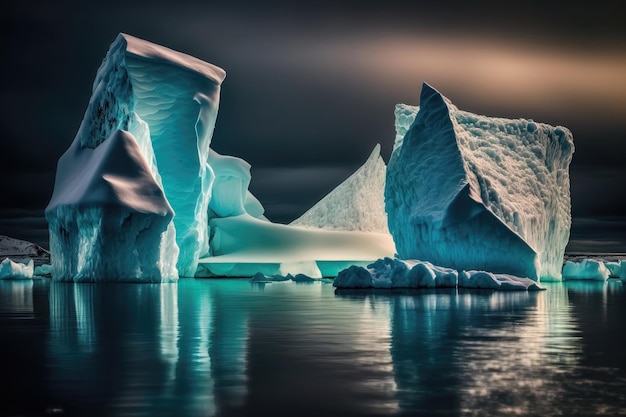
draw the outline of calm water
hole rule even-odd
[[[543,292],[421,291],[337,291],[328,283],[298,284],[291,282],[254,285],[247,280],[182,280],[177,284],[63,284],[42,280],[0,283],[0,415],[14,416],[329,416],[405,415],[410,416],[553,416],[626,415],[626,285],[614,280],[604,283],[575,282],[552,284]]]

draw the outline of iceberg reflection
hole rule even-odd
[[[15,317],[24,318],[33,318],[34,307],[33,302],[33,280],[0,280],[0,314],[4,315],[8,314]]]
[[[562,386],[580,361],[581,353],[579,331],[570,310],[567,289],[562,286],[555,286],[544,292],[501,292],[451,289],[370,291],[366,290],[337,291],[338,296],[362,300],[365,305],[383,305],[390,309],[390,351],[396,388],[395,394],[402,414],[412,415],[491,415],[526,414],[546,410],[554,410],[563,397]]]
[[[55,282],[50,283],[50,337],[48,341],[48,366],[51,371],[50,384],[53,395],[62,404],[72,404],[80,411],[82,407],[92,407],[94,402],[103,410],[115,414],[123,411],[152,410],[157,414],[212,415],[217,413],[217,403],[221,408],[240,406],[247,392],[246,362],[248,329],[246,310],[231,307],[219,299],[231,297],[228,290],[215,289],[208,285],[198,286],[191,280],[182,280],[181,283],[128,285],[111,283],[101,284],[78,284]]]

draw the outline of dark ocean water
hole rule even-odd
[[[286,282],[254,285],[246,279],[210,280],[183,279],[177,284],[67,284],[38,279],[31,281],[0,281],[0,416],[368,416],[391,415],[416,416],[626,416],[626,286],[619,281],[548,283],[546,292],[502,292],[466,290],[376,291],[335,291],[331,284]]]

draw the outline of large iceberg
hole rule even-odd
[[[380,145],[376,145],[369,157],[363,165],[347,179],[334,189],[300,217],[290,224],[297,226],[308,226],[331,230],[360,231],[366,232],[389,233],[383,195],[385,184],[386,166],[380,155]]]
[[[387,169],[385,200],[390,230],[400,258],[425,260],[459,270],[481,270],[537,279],[560,279],[565,247],[568,242],[571,222],[569,180],[568,170],[574,149],[572,135],[567,129],[522,119],[514,120],[481,116],[460,110],[433,88],[425,84],[421,92],[420,107],[401,111],[407,116],[404,124],[415,114],[414,120],[401,142],[397,141]]]
[[[134,279],[154,281],[182,276],[193,276],[200,256],[208,252],[208,218],[210,195],[214,174],[208,164],[209,147],[217,115],[220,87],[226,73],[220,68],[195,58],[125,34],[120,34],[111,46],[97,73],[88,107],[74,142],[59,161],[54,192],[46,213],[49,224],[54,279]]]

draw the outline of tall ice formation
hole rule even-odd
[[[59,161],[54,193],[45,213],[49,223],[54,279],[106,279],[105,274],[114,274],[121,279],[159,280],[179,276],[193,276],[200,256],[208,252],[208,211],[214,175],[208,163],[210,143],[217,115],[221,83],[226,73],[220,68],[195,58],[125,34],[120,34],[111,46],[97,73],[88,107],[74,142]]]
[[[385,201],[390,230],[400,258],[425,260],[460,270],[476,269],[539,279],[560,279],[564,250],[569,238],[571,219],[570,208],[569,167],[574,149],[572,136],[568,129],[521,119],[507,119],[486,117],[459,110],[446,98],[425,83],[421,93],[419,109],[401,108],[400,113],[406,117],[396,122],[402,126],[415,117],[402,141],[396,145],[387,168]]]

